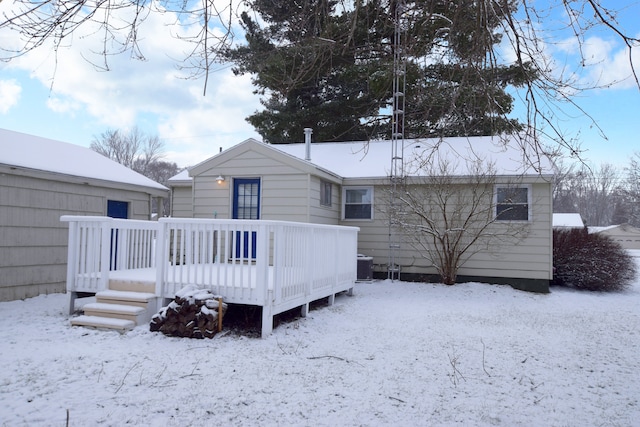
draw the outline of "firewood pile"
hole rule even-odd
[[[199,289],[194,285],[189,285],[179,291],[171,302],[152,317],[149,330],[162,332],[166,335],[193,338],[211,338],[222,329],[222,319],[228,305],[222,302],[222,297],[214,295],[210,291]]]

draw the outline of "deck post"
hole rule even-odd
[[[69,309],[69,315],[73,314],[75,310],[75,300],[77,296],[76,289],[76,283],[75,283],[77,272],[78,243],[76,242],[77,230],[77,222],[73,221],[68,221],[69,231],[68,241],[67,262],[66,290],[70,294]]]
[[[343,261],[341,251],[337,250],[334,253],[335,259],[334,257],[334,262],[336,266],[341,266]],[[336,267],[333,279],[332,289],[334,289],[338,286],[339,282],[340,269]],[[336,229],[333,234],[335,240],[334,247],[337,248],[340,241],[341,235],[340,230]]]
[[[112,238],[112,226],[113,218],[105,218],[101,223],[101,233],[100,258],[100,285],[102,290],[108,289],[110,262],[111,254],[112,250],[117,252],[117,249],[112,247],[112,243],[117,244],[117,239]]]
[[[256,273],[255,280],[257,296],[258,300],[263,302],[266,304],[271,305],[270,298],[274,297],[269,291],[268,287],[269,283],[269,272],[268,268],[269,260],[269,236],[268,225],[264,224],[258,224],[256,234],[256,248],[254,248],[256,255],[255,266],[256,264]]]
[[[266,338],[272,333],[273,329],[273,318],[272,305],[268,304],[262,305],[262,317],[261,334],[261,338]]]
[[[306,253],[304,254],[305,258],[306,283],[305,287],[306,289],[305,297],[309,297],[313,293],[314,275],[314,260],[317,260],[316,252],[318,249],[316,244],[315,233],[315,228],[310,228],[310,232],[306,232],[300,237],[306,240]]]
[[[328,305],[330,306],[334,305],[335,301],[335,294],[332,294],[328,296]]]
[[[164,282],[168,259],[168,251],[169,239],[167,238],[168,234],[168,226],[166,218],[159,218],[158,223],[158,227],[156,235],[155,250],[156,283],[155,291],[156,297],[159,297],[161,302],[162,302],[165,296]]]
[[[276,296],[275,288],[276,284],[274,279],[273,283],[274,289],[269,289],[269,247],[270,243],[269,234],[269,226],[263,223],[258,225],[257,236],[256,261],[256,288],[259,300],[262,301],[262,324],[261,337],[266,338],[272,333],[273,327],[273,311],[274,299]],[[278,232],[277,226],[273,234]],[[276,261],[274,258],[274,265]]]

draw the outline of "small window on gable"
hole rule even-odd
[[[332,206],[332,185],[329,181],[320,180],[320,205],[325,206]]]
[[[346,187],[343,192],[343,219],[373,219],[373,187]]]
[[[530,188],[526,186],[513,187],[505,186],[496,188],[496,219],[499,221],[530,221]]]

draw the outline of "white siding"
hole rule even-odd
[[[205,176],[194,177],[194,193],[193,218],[215,218],[227,219],[231,217],[230,200],[230,183],[231,179],[228,175],[222,184],[217,183],[215,177]]]
[[[191,218],[193,215],[192,186],[180,186],[178,187],[172,187],[171,192],[171,217]]]
[[[81,184],[74,184],[57,181],[2,173],[0,177],[0,301],[20,299],[36,296],[43,293],[65,292],[68,231],[67,224],[60,222],[60,215],[106,215],[107,200],[113,200],[129,202],[129,218],[140,219],[150,219],[149,197],[146,193],[123,190],[117,190]]]
[[[194,168],[194,217],[210,218],[216,214],[218,218],[230,218],[232,214],[232,178],[261,178],[261,219],[283,220],[347,225],[360,227],[358,252],[373,257],[376,269],[385,273],[389,255],[389,226],[385,212],[389,204],[388,185],[386,178],[348,178],[348,185],[363,186],[374,186],[374,220],[341,220],[342,209],[341,200],[343,180],[301,161],[277,154],[274,150],[259,143],[243,143],[204,162]],[[549,182],[540,184],[541,179],[532,179],[532,220],[528,225],[529,233],[523,240],[505,243],[474,255],[460,270],[460,275],[548,280],[552,278],[551,241],[551,186]],[[431,264],[405,242],[398,254],[403,272],[422,274],[436,273]],[[334,181],[331,207],[320,206],[320,177]],[[218,184],[215,179],[219,174],[226,178],[222,184]]]
[[[324,206],[320,204],[320,193],[321,179],[316,176],[311,176],[309,197],[310,201],[310,222],[315,223],[335,225],[339,223],[341,212],[341,186],[331,182],[332,189],[331,194],[332,195],[331,206]]]
[[[229,173],[236,176],[260,176],[299,173],[300,170],[289,165],[267,156],[263,153],[251,150],[241,152],[236,156],[232,157],[218,165],[212,167],[206,171],[199,174],[198,176],[207,176],[216,177],[220,175],[227,177]]]
[[[262,180],[262,219],[291,221],[302,222],[309,222],[309,176],[306,174],[299,173],[283,175],[281,174],[264,176]]]
[[[482,251],[473,255],[459,271],[459,275],[509,278],[550,280],[552,276],[551,196],[551,184],[533,184],[532,189],[532,221],[528,224],[526,237],[519,239],[512,239],[510,243],[506,242],[487,251]],[[386,272],[389,256],[389,226],[385,211],[389,201],[385,186],[376,186],[374,190],[374,221],[342,221],[342,225],[351,225],[360,227],[358,252],[373,257],[376,270],[380,272]],[[397,261],[401,266],[402,273],[436,274],[429,262],[404,241],[397,253]]]
[[[194,177],[194,218],[212,218],[216,213],[218,218],[232,218],[232,191],[234,178],[261,178],[261,219],[309,222],[309,175],[291,166],[257,152],[249,150],[201,173]],[[220,174],[226,179],[220,184],[215,180]]]

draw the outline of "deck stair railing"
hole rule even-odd
[[[69,223],[69,241],[67,267],[67,291],[94,293],[108,288],[109,271],[129,270],[155,267],[156,259],[156,242],[158,231],[158,223],[149,221],[128,220],[91,216],[63,216],[61,220]]]

